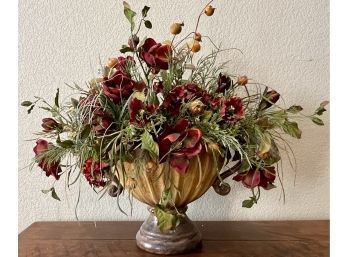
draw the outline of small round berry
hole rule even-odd
[[[109,58],[106,65],[107,67],[112,68],[116,66],[118,62],[118,59],[116,58]]]
[[[170,30],[171,34],[176,35],[180,34],[182,30],[183,23],[173,23],[172,25],[171,23]]]
[[[201,46],[198,41],[194,41],[191,47],[191,51],[195,53],[199,52],[201,48]]]
[[[201,42],[202,41],[201,38],[201,34],[197,32],[194,34],[194,40]]]
[[[237,83],[238,85],[242,85],[245,86],[248,82],[248,77],[244,75],[244,76],[239,77]]]
[[[206,7],[204,12],[206,12],[204,13],[208,16],[212,16],[214,14],[215,8],[214,8],[210,5]]]

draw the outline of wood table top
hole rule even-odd
[[[281,257],[285,256],[302,257],[314,257],[329,256],[329,221],[197,221],[196,224],[202,232],[203,238],[203,247],[191,253],[177,256],[204,257],[238,257],[242,256],[263,257]],[[137,247],[135,241],[135,235],[142,222],[36,222],[19,234],[19,257],[79,257],[83,256],[90,257],[152,257],[159,256],[145,252]]]

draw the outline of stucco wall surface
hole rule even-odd
[[[285,98],[288,105],[296,103],[302,105],[310,114],[321,101],[329,99],[329,0],[246,0],[240,1],[220,0],[215,2],[216,14],[209,18],[203,17],[200,26],[201,34],[208,34],[225,48],[233,47],[241,49],[245,55],[240,54],[236,51],[226,52],[223,57],[231,59],[229,71],[240,74],[246,74],[256,80],[277,89]],[[122,2],[114,0],[19,0],[19,93],[20,101],[42,95],[52,101],[56,87],[61,87],[63,95],[68,96],[68,91],[64,84],[74,82],[82,84],[94,76],[99,64],[99,55],[102,61],[118,54],[119,47],[127,41],[128,24],[123,15]],[[301,123],[303,137],[301,141],[292,140],[291,143],[297,157],[297,172],[295,181],[295,174],[288,163],[283,164],[286,199],[285,205],[280,198],[281,192],[280,188],[267,192],[263,191],[259,203],[251,209],[241,208],[241,202],[250,196],[250,192],[240,184],[228,180],[233,188],[227,197],[220,197],[211,189],[200,199],[189,206],[189,215],[196,220],[238,220],[325,219],[329,218],[329,114],[324,116],[325,127],[318,127],[307,121]],[[42,171],[35,167],[31,172],[25,167],[33,156],[32,149],[34,142],[24,140],[33,138],[31,133],[39,131],[43,112],[35,111],[29,117],[24,108],[19,107],[19,208],[19,230],[21,231],[35,221],[44,220],[75,220],[74,207],[77,189],[65,193],[64,183],[55,187],[63,202],[56,201],[39,191],[51,187],[53,182],[52,178],[47,179]],[[151,6],[149,17],[153,24],[153,29],[147,32],[147,37],[153,37],[160,41],[170,39],[168,28],[172,21],[185,21],[184,32],[192,31],[198,14],[205,2],[196,0],[162,1],[142,1],[128,0],[134,9],[140,10],[144,4]],[[135,201],[132,216],[125,216],[118,210],[115,199],[108,197],[98,200],[98,196],[90,189],[87,183],[83,183],[80,204],[78,210],[80,220],[143,220],[147,214],[146,206]],[[207,53],[211,48],[207,42],[201,51]],[[129,211],[129,203],[125,200],[120,202]]]

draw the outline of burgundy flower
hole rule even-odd
[[[163,45],[159,43],[158,42],[157,44],[155,40],[151,38],[147,38],[144,43],[142,47],[140,49],[140,57],[145,61],[148,66],[152,68],[153,73],[158,73],[160,69],[167,70],[169,65],[168,64],[171,54],[171,47],[168,45]]]
[[[201,100],[204,105],[208,106],[212,109],[216,109],[220,107],[222,100],[221,100],[222,98],[221,97],[217,97],[213,95],[208,93],[209,92],[204,91],[202,96]]]
[[[119,71],[120,71],[125,74],[126,74],[126,67],[131,65],[135,65],[135,62],[133,57],[129,56],[123,57],[121,56],[116,59],[118,60],[114,68]]]
[[[241,118],[244,114],[244,110],[243,106],[242,101],[239,97],[232,97],[223,101],[222,106],[220,112],[221,117],[227,122],[229,123],[233,123],[241,119]]]
[[[188,128],[189,124],[187,120],[183,119],[176,123],[176,125],[172,127],[168,127],[160,134],[158,138],[159,150],[159,154],[160,162],[163,162],[168,159],[171,166],[178,172],[182,174],[186,173],[189,165],[189,159],[193,157],[198,155],[202,150],[202,145],[200,141],[202,134],[200,130],[196,128]]]
[[[112,119],[104,110],[103,112],[101,107],[97,108],[98,109],[93,112],[92,122],[93,130],[94,130],[96,135],[102,135],[104,134],[112,128]]]
[[[161,81],[157,82],[156,81],[153,85],[153,88],[156,93],[161,93],[163,91],[164,87],[163,82]]]
[[[85,177],[91,186],[98,187],[104,187],[106,184],[107,179],[105,176],[105,172],[107,168],[109,168],[108,164],[104,162],[95,161],[91,159],[89,159],[85,161],[83,168],[83,173]]]
[[[260,186],[266,189],[268,189],[269,186],[273,184],[276,176],[276,172],[274,167],[273,166],[271,167],[266,167],[262,169],[256,169],[254,168],[245,173],[236,175],[236,176],[232,178],[236,181],[241,181],[245,187],[250,188],[255,188],[256,186]]]
[[[62,170],[59,162],[48,163],[47,158],[44,158],[40,157],[41,154],[49,149],[50,144],[45,140],[41,139],[37,140],[36,145],[33,149],[34,152],[38,162],[38,166],[44,171],[45,171],[47,178],[51,175],[57,180],[60,178],[60,174]]]
[[[223,75],[221,72],[219,75],[218,82],[218,86],[216,92],[219,93],[223,93],[231,87],[232,83],[231,78],[229,76]]]
[[[132,98],[129,102],[128,108],[129,110],[130,119],[130,123],[135,123],[142,126],[149,122],[149,116],[155,112],[158,106],[154,104],[151,104],[147,105],[142,101],[136,98]]]
[[[46,118],[42,119],[42,122],[43,132],[50,132],[58,128],[59,128],[60,124],[55,120],[51,118]]]
[[[269,91],[262,97],[266,98],[261,100],[259,109],[262,110],[264,110],[270,107],[278,101],[280,97],[280,94],[276,91],[274,90],[270,90],[272,91]]]
[[[164,99],[161,107],[165,110],[170,112],[171,115],[175,116],[179,115],[180,111],[180,108],[183,102],[187,102],[190,100],[203,97],[204,91],[205,90],[201,89],[198,85],[191,83],[189,83],[184,85],[178,86],[171,90],[168,95]]]
[[[103,82],[101,83],[102,87],[103,93],[111,99],[116,104],[120,103],[122,99],[123,100],[127,100],[137,86],[138,83],[129,78],[129,77],[119,70],[118,70],[109,78],[105,78]]]

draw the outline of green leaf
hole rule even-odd
[[[264,133],[262,137],[261,141],[259,145],[258,152],[261,154],[267,153],[271,148],[272,143],[272,139],[270,134],[268,133]]]
[[[57,194],[54,188],[52,188],[52,192],[51,196],[55,199],[59,201],[60,201],[60,199]]]
[[[89,135],[91,131],[91,127],[90,125],[86,125],[82,131],[80,135],[80,137],[82,140],[87,138]]]
[[[149,20],[145,20],[145,22],[144,23],[146,28],[151,29],[152,28],[152,24]]]
[[[267,188],[264,189],[266,190],[270,190],[276,188],[276,186],[272,184],[268,184],[267,187]]]
[[[30,106],[33,104],[31,101],[23,101],[21,104],[21,106],[29,107]]]
[[[289,112],[295,114],[303,110],[304,109],[300,106],[298,105],[294,105],[290,107],[286,110]]]
[[[150,8],[151,7],[149,7],[145,5],[142,10],[142,14],[143,18],[147,17],[147,14]]]
[[[300,139],[301,137],[302,131],[298,128],[298,124],[295,122],[291,122],[287,120],[285,120],[283,124],[283,131],[289,135],[296,138]]]
[[[249,170],[250,170],[250,166],[248,161],[244,159],[243,158],[241,165],[239,169],[239,173],[243,173]]]
[[[145,131],[142,136],[142,144],[141,149],[147,150],[153,157],[158,157],[159,153],[159,151],[158,144],[154,141],[152,136],[149,132],[145,130]]]
[[[324,107],[329,104],[329,101],[324,101],[319,105],[322,107]]]
[[[174,229],[178,223],[178,218],[177,216],[167,212],[162,209],[161,207],[157,206],[154,209],[154,213],[157,218],[157,225],[161,232],[165,232]]]
[[[75,143],[71,140],[59,141],[57,140],[58,145],[64,148],[71,148],[74,144]]]
[[[131,9],[130,5],[126,2],[125,1],[123,2],[124,8],[124,14],[129,22],[130,22],[131,26],[131,31],[133,31],[135,26],[134,19],[136,15],[136,13],[132,10]]]
[[[326,110],[324,107],[330,102],[327,101],[323,101],[320,105],[316,110],[314,114],[319,115],[319,116],[323,114]]]
[[[42,193],[46,194],[52,191],[54,189],[52,188],[45,190],[41,190]]]
[[[59,106],[59,88],[57,88],[57,91],[55,97],[55,101],[54,99],[55,103],[55,104],[58,108]]]
[[[163,207],[167,207],[169,204],[171,199],[172,199],[171,195],[171,191],[168,189],[164,191],[163,190],[162,195],[160,201],[160,205]]]
[[[33,109],[35,106],[36,105],[32,105],[27,111],[28,114],[30,114]]]
[[[311,118],[312,122],[318,125],[323,126],[324,124],[324,122],[319,118],[314,116],[312,117]]]
[[[244,200],[242,203],[242,207],[249,208],[251,208],[253,206],[254,202],[254,201],[252,198],[248,200]]]
[[[120,50],[120,52],[124,54],[125,53],[129,52],[133,52],[134,50],[128,46],[125,45],[124,44]]]
[[[77,107],[79,103],[79,101],[73,98],[71,98],[71,102],[73,107],[76,108],[77,108]]]

